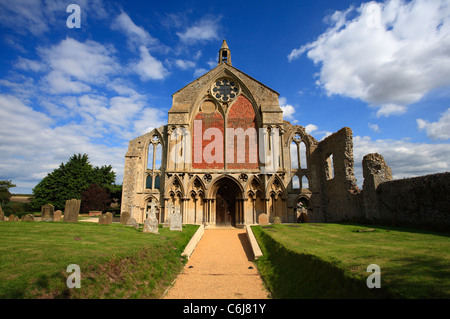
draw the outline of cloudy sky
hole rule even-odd
[[[231,50],[233,65],[280,93],[285,119],[304,127],[319,140],[344,127],[352,128],[354,136],[354,154],[358,184],[362,185],[361,158],[370,151],[383,154],[396,179],[450,170],[450,0],[324,1],[194,1],[10,0],[0,0],[0,180],[11,179],[17,186],[12,193],[29,193],[40,180],[75,153],[87,153],[93,165],[112,165],[117,174],[117,183],[122,184],[124,157],[130,140],[166,123],[173,93],[217,65],[217,56],[222,40],[226,39]],[[69,28],[67,6],[77,3],[81,13],[80,28]]]

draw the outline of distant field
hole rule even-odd
[[[167,228],[160,228],[160,235],[149,234],[121,224],[101,225],[93,223],[13,222],[0,222],[0,299],[14,298],[18,299],[35,298],[159,298],[177,275],[185,263],[185,259],[179,256],[196,230],[198,226],[185,225],[182,232],[171,231]],[[68,289],[66,285],[67,277],[71,274],[66,271],[69,264],[78,264],[81,270],[81,289]]]
[[[30,203],[32,201],[33,197],[32,195],[12,195],[10,199],[11,202],[28,203]]]
[[[419,298],[446,299],[450,298],[450,239],[448,234],[396,228],[358,225],[324,224],[286,224],[284,225],[254,226],[253,229],[265,255],[257,261],[258,268],[275,298]],[[381,288],[367,289],[366,281],[369,275],[366,268],[373,263],[380,267]]]

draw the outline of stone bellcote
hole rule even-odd
[[[226,63],[231,66],[232,65],[231,60],[231,53],[229,48],[226,42],[226,40],[223,40],[223,43],[221,48],[219,52],[219,58],[218,65],[223,64],[221,63]]]

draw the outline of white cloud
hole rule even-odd
[[[449,171],[450,169],[450,144],[438,144],[412,143],[406,139],[402,140],[393,140],[387,139],[373,140],[369,137],[357,136],[353,138],[354,150],[355,174],[358,181],[358,185],[361,186],[363,181],[362,168],[362,160],[364,156],[370,153],[378,153],[383,156],[387,164],[391,167],[394,179],[398,179],[425,175]]]
[[[179,59],[176,59],[175,61],[175,65],[182,70],[186,70],[190,69],[195,68],[196,64],[196,63],[191,61]]]
[[[306,133],[311,134],[313,132],[318,130],[318,127],[316,125],[312,124],[309,124],[305,126],[305,129]]]
[[[91,90],[89,84],[103,84],[108,82],[110,76],[119,72],[120,66],[117,62],[114,56],[114,49],[90,40],[83,43],[71,38],[67,38],[56,45],[49,48],[38,47],[39,55],[51,71],[44,77],[48,85],[48,90],[52,93],[79,93]]]
[[[218,34],[219,28],[219,24],[220,18],[214,17],[208,17],[203,18],[197,22],[193,25],[189,27],[183,32],[177,32],[177,34],[181,40],[183,42],[187,44],[194,43],[201,41],[218,40],[220,35]]]
[[[133,47],[142,45],[146,46],[158,44],[158,40],[153,37],[143,28],[136,25],[131,19],[128,14],[122,11],[114,20],[112,24],[112,30],[118,30],[122,32],[127,36],[129,43]]]
[[[22,35],[30,33],[34,36],[39,37],[48,32],[55,26],[66,27],[65,20],[61,20],[61,17],[67,17],[70,15],[65,11],[70,2],[63,0],[16,0],[12,1],[6,0],[0,0],[0,25],[10,29],[13,33],[17,33]],[[76,2],[82,9],[83,18],[83,23],[90,19],[105,19],[108,15],[102,0],[77,0]]]
[[[169,73],[162,63],[151,55],[150,54],[148,49],[144,46],[140,46],[140,61],[132,66],[133,70],[140,76],[142,81],[153,80],[158,80],[166,78],[169,74]]]
[[[424,0],[415,0],[407,2],[398,0],[388,0],[383,3],[370,2],[364,3],[357,9],[351,8],[343,12],[336,12],[328,18],[332,26],[314,41],[291,51],[288,58],[291,62],[307,51],[308,57],[321,67],[318,83],[330,95],[336,94],[359,99],[379,108],[378,117],[404,113],[407,106],[418,101],[433,89],[450,85],[450,4],[447,0],[428,1]]]
[[[444,112],[439,120],[435,122],[430,123],[429,121],[421,119],[417,119],[417,123],[419,131],[425,130],[428,137],[434,140],[446,140],[450,139],[450,108],[445,112]]]
[[[280,97],[279,100],[280,107],[283,111],[283,117],[286,119],[292,120],[294,119],[293,114],[295,113],[295,109],[292,105],[288,104],[287,103],[287,99],[284,97]]]
[[[380,132],[380,129],[378,124],[374,124],[368,123],[369,128],[373,131],[376,132]]]

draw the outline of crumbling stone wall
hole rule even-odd
[[[328,137],[319,144],[313,155],[313,157],[320,181],[321,189],[321,196],[324,220],[326,222],[337,222],[347,220],[361,219],[363,210],[362,205],[361,196],[359,196],[360,191],[357,186],[354,174],[353,143],[352,137],[353,135],[351,128],[346,127]]]
[[[379,185],[384,182],[391,181],[392,179],[392,173],[390,167],[386,163],[382,155],[375,153],[364,156],[362,164],[364,181],[363,186],[363,194],[365,218],[370,221],[375,221],[380,219],[379,213],[378,200],[376,190]]]
[[[387,223],[395,225],[416,226],[423,228],[429,228],[442,231],[450,231],[450,173],[446,173],[436,174],[385,182],[380,184],[376,190],[379,208],[379,216],[381,221]]]

